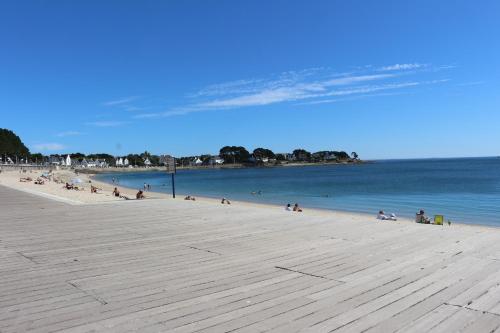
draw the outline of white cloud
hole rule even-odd
[[[33,147],[35,150],[42,151],[54,151],[61,150],[66,148],[65,146],[59,143],[42,143],[38,144],[34,144]]]
[[[124,125],[128,123],[129,122],[121,121],[97,121],[93,122],[87,122],[86,125],[94,126],[99,127],[116,127]]]
[[[377,74],[375,75],[369,75],[347,76],[313,82],[299,82],[293,81],[278,87],[267,88],[253,94],[249,94],[231,98],[214,100],[207,102],[196,104],[200,108],[228,108],[254,106],[258,106],[310,98],[320,97],[325,95],[329,95],[328,88],[335,86],[343,86],[354,85],[358,83],[370,81],[381,80],[396,76],[393,74]]]
[[[129,96],[131,97],[127,97],[116,100],[106,101],[108,102],[103,102],[102,105],[107,106],[116,106],[126,104],[135,100],[139,98],[139,96]]]
[[[376,93],[386,90],[394,90],[408,88],[426,84],[445,82],[445,80],[401,82],[402,77],[430,75],[435,75],[432,67],[426,64],[414,63],[404,63],[383,67],[363,66],[350,73],[335,73],[328,69],[318,68],[285,72],[266,79],[257,79],[239,80],[210,85],[189,96],[191,102],[165,111],[136,114],[131,118],[144,119],[166,117],[204,111],[232,109],[247,107],[263,106],[280,103],[295,102],[302,102],[299,104],[319,104],[328,97],[357,96]],[[425,70],[414,71],[419,68],[425,68]],[[382,74],[381,71],[391,71]]]
[[[407,63],[405,64],[396,64],[388,66],[382,67],[378,70],[385,71],[394,71],[409,70],[421,68],[428,66],[426,64],[414,63]]]
[[[61,132],[55,135],[55,136],[60,137],[75,136],[82,135],[82,133],[77,131],[63,131],[65,132]]]

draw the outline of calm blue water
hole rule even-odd
[[[424,208],[427,215],[444,214],[445,218],[457,222],[476,224],[486,224],[500,226],[500,158],[464,158],[462,159],[438,159],[378,161],[372,164],[350,165],[233,169],[190,170],[178,171],[176,178],[176,190],[179,195],[195,195],[242,200],[283,205],[296,202],[305,207],[342,210],[375,214],[382,208],[387,214],[393,212],[400,216],[413,217],[417,209]],[[142,188],[144,182],[151,184],[154,191],[171,193],[170,175],[160,172],[145,172],[141,173],[104,174],[97,176],[99,180],[110,182],[113,177],[118,178],[120,185],[135,188]],[[251,191],[262,191],[262,195],[252,195]]]

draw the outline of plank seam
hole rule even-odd
[[[107,305],[109,303],[100,297],[92,293],[82,289],[76,285],[76,284],[69,281],[67,281],[68,284],[82,292],[87,295],[90,296],[103,305]]]
[[[345,283],[345,282],[333,279],[331,279],[327,277],[313,274],[291,269],[289,268],[277,266],[274,267],[277,269],[293,272],[308,276],[325,279],[327,280],[334,281],[341,283]]]

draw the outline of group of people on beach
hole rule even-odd
[[[444,219],[443,215],[436,215],[434,218],[434,222],[431,221],[431,218],[425,215],[425,210],[421,209],[416,213],[415,222],[417,223],[428,224],[432,224],[442,225],[444,221]],[[377,219],[382,220],[388,220],[397,221],[397,216],[393,213],[388,216],[383,210],[380,210],[377,216]],[[448,225],[451,225],[451,221],[449,219],[448,221]]]
[[[117,187],[115,187],[112,193],[113,196],[116,197],[122,198],[126,200],[130,200],[130,198],[121,194]],[[145,199],[144,193],[142,190],[138,190],[138,191],[136,194],[136,199],[140,200],[141,199]]]
[[[299,207],[298,203],[295,203],[293,207],[293,209],[290,203],[289,202],[285,208],[286,212],[287,211],[302,212],[302,209]]]

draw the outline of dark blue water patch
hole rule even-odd
[[[295,167],[228,169],[181,170],[176,175],[177,193],[214,197],[226,197],[238,200],[284,205],[297,202],[306,207],[342,210],[375,214],[380,209],[402,216],[413,217],[417,209],[424,208],[429,215],[443,214],[452,221],[494,225],[500,225],[500,158],[464,158],[460,159],[433,159],[378,161],[374,163],[355,165],[330,165]],[[170,193],[170,175],[159,171],[153,172],[100,174],[97,179],[110,182],[113,177],[118,178],[121,185],[133,188],[142,188],[143,183],[151,184],[154,191]],[[258,191],[262,194],[250,194]]]

